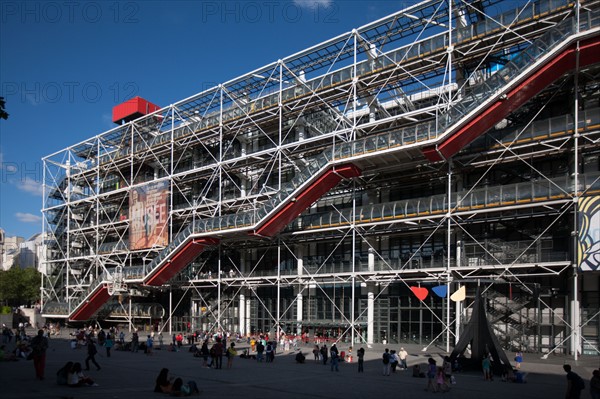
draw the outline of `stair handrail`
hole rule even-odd
[[[562,21],[537,39],[494,75],[477,85],[473,86],[467,95],[462,97],[443,113],[439,113],[434,122],[428,122],[400,130],[400,144],[397,140],[398,134],[385,133],[371,136],[350,142],[340,143],[326,149],[305,166],[299,167],[298,171],[309,172],[306,176],[302,173],[296,175],[289,183],[283,184],[278,192],[263,203],[260,208],[206,219],[199,219],[191,223],[185,228],[154,258],[146,272],[151,274],[170,255],[172,251],[184,243],[193,235],[214,231],[254,225],[262,221],[277,208],[306,182],[305,177],[309,179],[326,168],[334,161],[400,145],[405,142],[405,133],[415,131],[409,136],[417,141],[423,141],[438,138],[443,133],[462,120],[465,116],[479,106],[478,98],[487,98],[510,85],[510,81],[531,66],[531,61],[537,59],[551,51],[566,38],[577,32],[575,18],[571,17]],[[600,26],[600,10],[593,10],[580,14],[579,32]],[[70,302],[74,311],[88,295],[105,281],[99,278],[96,283],[91,285],[76,299]]]

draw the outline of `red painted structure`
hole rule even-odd
[[[119,124],[123,121],[128,122],[161,109],[160,107],[138,96],[124,102],[113,107],[112,114],[113,114],[112,119],[114,123]]]
[[[203,238],[197,239],[189,240],[180,250],[173,254],[169,260],[165,262],[155,270],[147,277],[146,275],[145,284],[151,286],[159,286],[165,283],[179,272],[190,263],[203,251],[205,247],[218,244],[219,240],[212,238]]]
[[[331,167],[294,198],[289,198],[287,204],[257,229],[254,234],[262,236],[272,237],[323,195],[337,185],[342,179],[356,177],[361,175],[361,170],[353,164],[344,165]],[[206,247],[218,244],[219,239],[207,237],[189,240],[165,262],[150,273],[145,279],[144,283],[149,286],[160,286],[172,278],[196,258]],[[110,297],[106,284],[101,284],[92,294],[69,318],[74,321],[80,321],[87,320],[105,304]]]
[[[274,215],[263,224],[255,230],[254,234],[262,236],[272,237],[298,216],[313,203],[339,183],[344,178],[353,178],[361,175],[361,170],[353,164],[346,164],[339,166],[335,166],[327,170],[316,180],[294,198],[290,198],[288,203]]]
[[[507,92],[503,98],[496,101],[476,115],[437,145],[424,148],[423,153],[431,161],[438,161],[452,156],[553,82],[576,67],[576,44],[572,44],[556,56],[534,70],[518,84]],[[342,179],[360,176],[362,171],[352,163],[330,168],[294,198],[290,198],[283,208],[257,228],[252,234],[260,236],[272,237],[280,231],[319,198],[338,184]],[[160,286],[177,274],[200,254],[206,246],[215,245],[220,240],[212,238],[203,238],[189,241],[165,263],[147,277],[145,284],[152,286]],[[139,97],[137,97],[113,108],[113,121],[131,120],[160,108]],[[88,320],[110,297],[106,284],[101,284],[92,294],[89,299],[85,301],[75,310],[70,319],[76,321]],[[595,37],[579,42],[579,67],[600,63],[600,37]]]
[[[80,305],[72,314],[69,319],[73,321],[84,321],[90,319],[100,308],[102,306],[107,302],[111,295],[108,292],[108,288],[106,284],[100,284],[91,294],[88,299],[84,300]]]
[[[478,114],[474,116],[461,127],[436,146],[425,147],[422,153],[432,162],[450,158],[480,135],[484,133],[512,112],[517,109],[547,86],[576,67],[576,57],[577,45],[574,43],[533,71],[507,93],[505,97],[497,100]],[[579,42],[579,66],[583,67],[600,62],[600,37],[595,37]]]

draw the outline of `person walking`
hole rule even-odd
[[[202,344],[200,351],[200,353],[203,359],[203,367],[208,367],[208,360],[210,352],[209,348],[208,347],[208,341],[209,340],[205,339]]]
[[[594,399],[600,399],[600,370],[593,370],[593,374],[591,379],[590,380],[590,390],[591,398]]]
[[[112,334],[108,333],[106,337],[104,347],[105,345],[106,351],[106,355],[107,357],[111,357],[111,349],[114,345],[113,337]]]
[[[36,378],[40,380],[44,380],[44,375],[46,359],[46,351],[48,347],[48,339],[44,335],[44,331],[40,329],[38,332],[37,336],[32,339],[30,344],[32,351],[32,355]]]
[[[139,336],[136,330],[132,334],[131,351],[134,352],[138,352],[139,344]]]
[[[91,361],[96,367],[98,371],[102,369],[95,359],[95,355],[97,354],[97,349],[95,344],[92,338],[88,338],[87,351],[88,356],[85,360],[86,368],[85,370],[88,371],[89,369],[89,362]]]
[[[335,343],[331,346],[330,350],[331,362],[331,371],[336,370],[334,371],[339,372],[338,361],[339,363],[339,353],[336,345]]]
[[[451,384],[453,380],[452,371],[452,365],[451,360],[449,356],[445,356],[442,364],[442,368],[444,373],[444,376],[449,385],[450,384]]]
[[[328,357],[328,352],[326,344],[322,344],[324,345],[322,346],[320,352],[323,364],[324,365],[328,364],[327,363]]]
[[[397,365],[398,365],[399,359],[398,355],[397,355],[395,350],[391,350],[390,353],[390,364],[391,372],[394,373],[395,373]]]
[[[425,391],[437,392],[437,386],[435,380],[437,373],[437,367],[435,359],[429,357],[428,361],[427,374],[428,382]]]
[[[364,372],[364,357],[365,351],[363,347],[362,347],[357,351],[358,363],[358,372]]]
[[[256,344],[257,358],[257,362],[262,362],[263,360],[263,355],[265,348],[265,347],[261,341],[260,341]]]
[[[273,346],[271,342],[269,341],[266,346],[265,352],[266,354],[266,361],[267,363],[272,362]]]
[[[484,357],[482,361],[482,368],[484,376],[484,380],[487,381],[491,381],[493,380],[492,373],[492,369],[490,356],[489,355],[485,357]]]
[[[390,355],[389,350],[390,349],[386,348],[382,356],[383,368],[383,375],[386,376],[390,376]]]
[[[146,346],[146,354],[150,356],[152,355],[153,349],[153,338],[151,335],[147,335]]]
[[[568,374],[566,375],[567,381],[567,387],[565,395],[565,399],[579,399],[581,395],[581,391],[585,388],[585,384],[583,380],[577,373],[573,372],[571,367],[568,363],[563,366],[564,371]]]
[[[212,348],[213,350],[214,348],[215,359],[214,357],[215,363],[215,369],[220,369],[222,368],[222,364],[223,346],[222,342],[220,338],[217,338],[216,342],[215,343]]]
[[[315,345],[315,346],[312,352],[313,352],[315,362],[318,363],[319,363],[320,359],[320,350],[318,346],[319,345]]]

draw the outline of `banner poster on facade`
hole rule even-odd
[[[584,197],[579,199],[579,205],[578,224],[579,228],[577,248],[577,259],[580,271],[595,271],[600,270],[600,196],[593,197]]]
[[[129,210],[130,228],[129,232],[130,244],[130,249],[134,250],[150,248],[154,246],[166,246],[168,243],[168,230],[167,226],[168,212],[168,182],[159,182],[132,189],[130,193],[130,205]]]

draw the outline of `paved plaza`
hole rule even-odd
[[[417,398],[442,396],[446,398],[468,398],[505,399],[511,397],[520,398],[563,398],[566,382],[562,366],[566,361],[574,366],[574,370],[586,379],[587,387],[581,398],[590,398],[588,388],[592,370],[599,367],[600,357],[583,357],[577,362],[562,356],[551,356],[546,360],[541,360],[539,354],[525,354],[522,370],[528,373],[526,384],[503,383],[498,379],[486,383],[478,372],[465,372],[456,374],[457,384],[447,393],[425,393],[426,379],[413,378],[410,371],[398,371],[388,377],[382,375],[381,354],[385,346],[377,345],[366,349],[364,374],[357,373],[357,363],[341,363],[339,372],[332,372],[329,366],[313,362],[312,347],[301,347],[307,358],[306,364],[296,364],[293,353],[279,353],[273,363],[258,363],[252,360],[236,358],[232,369],[219,370],[202,368],[202,358],[194,358],[186,346],[179,352],[156,350],[151,357],[141,352],[136,353],[116,351],[107,359],[104,348],[100,347],[97,359],[103,369],[86,372],[100,385],[96,387],[71,388],[56,385],[55,372],[69,360],[84,363],[86,349],[71,349],[64,330],[64,338],[52,338],[47,355],[46,376],[44,381],[36,381],[32,361],[0,362],[1,399],[46,398],[160,398],[168,395],[153,392],[155,378],[161,368],[168,367],[173,376],[196,381],[202,391],[199,397],[216,398],[344,398]],[[422,346],[403,345],[409,352],[409,366],[426,362],[430,355],[441,361],[442,349],[431,347],[428,352],[421,352]],[[238,343],[239,353],[249,345]],[[348,351],[348,345],[341,344],[338,349]],[[389,345],[390,349],[399,349],[400,345]]]

